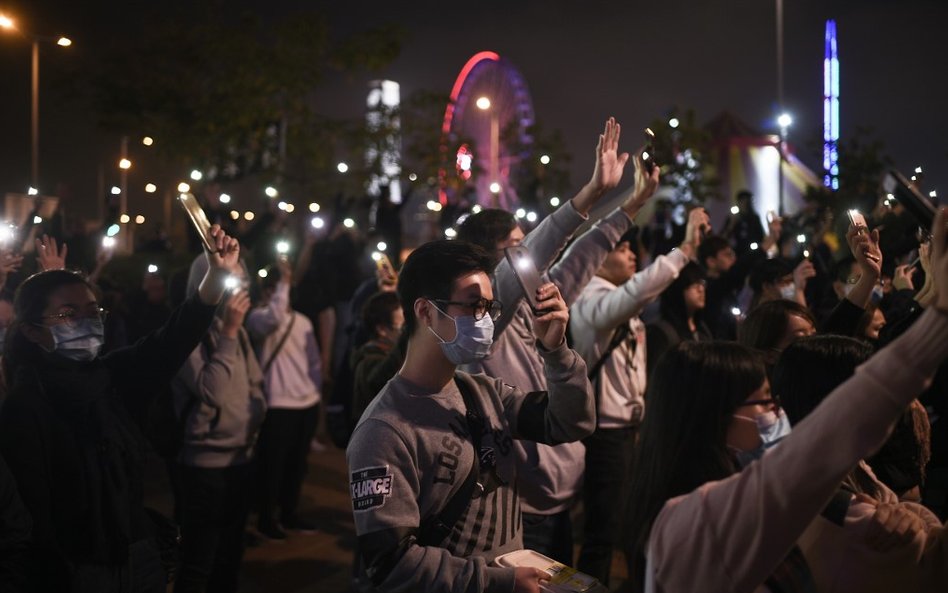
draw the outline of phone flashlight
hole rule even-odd
[[[290,251],[290,246],[287,241],[281,240],[276,243],[276,251],[281,255],[285,255]]]
[[[231,291],[236,291],[240,286],[240,280],[236,276],[230,275],[224,281],[225,288]]]
[[[740,213],[740,209],[737,205],[733,206],[730,209],[731,214],[736,215]]]
[[[803,257],[805,258],[809,258],[810,257],[810,253],[808,249],[804,249],[803,253]]]
[[[158,266],[154,264],[149,264],[147,267],[147,272],[151,274],[156,274],[159,270]]]
[[[0,223],[0,244],[5,244],[13,239],[15,235],[15,227],[8,223]]]
[[[102,244],[103,248],[107,249],[111,249],[115,247],[116,241],[115,237],[109,236],[105,236],[102,240]]]
[[[371,255],[372,259],[376,262],[380,262],[382,258],[382,254],[378,251],[374,251]]]
[[[644,131],[646,142],[645,148],[642,153],[642,160],[647,173],[650,175],[657,165],[654,159],[654,145],[653,145],[656,135],[650,128],[646,127]]]

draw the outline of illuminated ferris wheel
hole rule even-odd
[[[441,172],[441,187],[440,200],[445,204],[450,197],[447,188],[451,186],[472,187],[476,190],[477,204],[513,210],[520,203],[515,189],[510,182],[510,171],[528,154],[532,139],[527,131],[534,122],[534,111],[528,88],[522,76],[512,63],[493,52],[485,51],[476,54],[464,65],[453,87],[442,126],[442,151],[447,162]]]

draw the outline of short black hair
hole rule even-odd
[[[755,295],[760,293],[764,284],[772,284],[784,277],[793,273],[793,269],[790,264],[780,259],[767,259],[757,264],[751,272],[749,276],[748,283]]]
[[[698,259],[700,264],[706,266],[706,259],[716,257],[722,251],[730,247],[730,243],[723,237],[716,235],[710,235],[701,241],[701,243],[698,248]]]
[[[489,253],[494,253],[497,243],[506,239],[509,235],[518,225],[517,221],[513,214],[505,210],[491,208],[469,215],[458,228],[457,239],[478,245]]]
[[[391,327],[393,314],[400,306],[398,295],[393,292],[378,292],[368,299],[362,309],[361,316],[361,320],[364,330],[369,334],[376,336],[376,327],[380,325]]]
[[[415,331],[416,321],[414,310],[414,303],[418,298],[441,299],[449,299],[456,279],[475,272],[491,273],[493,266],[492,259],[487,251],[478,245],[463,240],[437,240],[424,244],[413,251],[406,260],[402,267],[399,278],[397,292],[405,317],[405,331],[409,336]]]
[[[836,388],[854,374],[856,368],[873,354],[873,348],[868,344],[850,337],[834,335],[823,335],[800,338],[784,350],[774,368],[772,386],[773,393],[781,397],[781,404],[793,426],[798,423],[818,406],[820,402]]]

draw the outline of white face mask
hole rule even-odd
[[[84,362],[93,360],[97,357],[104,343],[104,325],[101,319],[95,318],[85,318],[80,320],[73,326],[66,324],[53,325],[49,327],[54,343],[54,348],[53,352],[67,359]]]
[[[452,318],[455,324],[456,334],[451,342],[446,341],[429,326],[429,330],[441,343],[442,351],[451,363],[457,365],[469,364],[483,359],[489,354],[493,341],[494,324],[490,315],[486,314],[479,320],[475,320],[474,315],[452,317],[440,309],[433,302],[429,301],[434,308],[447,317]]]
[[[795,300],[796,294],[796,287],[793,283],[779,287],[779,291],[782,299],[789,300]]]
[[[775,446],[791,432],[791,426],[788,418],[783,410],[775,411],[767,411],[756,416],[755,420],[760,438],[760,444],[755,449],[748,451],[735,451],[736,457],[741,467],[745,467],[755,460],[760,459],[767,450]]]

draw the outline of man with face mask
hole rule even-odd
[[[550,444],[579,440],[589,433],[594,423],[594,410],[583,360],[564,343],[568,310],[555,285],[547,283],[537,290],[540,311],[533,324],[549,391],[526,393],[497,379],[457,371],[458,365],[473,363],[485,357],[492,346],[495,319],[502,313],[489,280],[493,262],[486,250],[462,241],[434,241],[416,249],[402,267],[398,288],[409,341],[404,366],[367,408],[353,434],[347,453],[354,518],[366,572],[379,590],[446,591],[536,591],[543,573],[533,568],[504,568],[487,566],[495,557],[522,547],[521,516],[512,439],[527,439]]]

